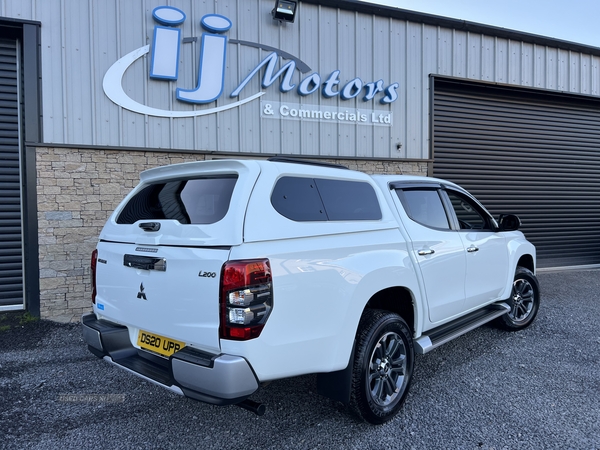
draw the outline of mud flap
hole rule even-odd
[[[333,372],[317,374],[317,392],[321,395],[334,400],[339,401],[345,404],[348,404],[350,400],[352,379],[352,372],[355,355],[355,343],[354,341],[348,365],[345,369]]]

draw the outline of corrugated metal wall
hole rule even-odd
[[[434,103],[434,175],[457,182],[472,192],[496,217],[501,213],[516,213],[523,222],[522,231],[537,246],[538,267],[549,267],[600,264],[600,237],[598,233],[600,216],[600,99],[569,97],[528,90],[436,79]]]
[[[600,96],[599,57],[490,36],[315,5],[301,2],[296,23],[279,26],[271,20],[272,0],[101,0],[0,0],[0,12],[3,16],[42,21],[44,141],[50,143],[144,147],[239,152],[267,152],[348,157],[401,158],[429,158],[429,74],[435,74]],[[298,57],[324,78],[338,68],[343,83],[357,76],[366,82],[382,79],[387,83],[399,82],[398,100],[387,107],[376,102],[342,101],[337,98],[326,99],[316,93],[301,99],[297,94],[281,94],[276,86],[266,89],[262,100],[363,108],[394,112],[394,127],[261,119],[259,101],[254,101],[233,110],[199,118],[170,119],[145,116],[122,109],[108,99],[102,89],[102,80],[108,68],[123,55],[152,41],[154,22],[151,15],[153,8],[167,4],[183,10],[189,16],[182,28],[184,37],[200,36],[199,20],[204,14],[217,13],[229,17],[233,23],[228,38],[259,43],[280,49]],[[174,98],[174,86],[164,89],[164,82],[149,80],[148,61],[138,61],[127,70],[123,85],[128,95],[142,103],[162,108],[182,108]],[[269,53],[238,44],[228,44],[227,83],[235,86]],[[184,44],[180,62],[197,67],[198,43]],[[181,74],[178,86],[190,89],[195,85],[196,75],[192,69]],[[254,79],[242,96],[260,91],[259,79]],[[236,101],[223,94],[215,105],[219,106]]]
[[[19,112],[18,49],[16,40],[0,39],[0,310],[11,309],[20,309],[24,307],[23,284],[23,258],[21,197],[19,121]]]

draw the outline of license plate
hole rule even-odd
[[[137,344],[143,349],[151,351],[159,354],[168,357],[185,346],[185,343],[141,330],[140,329],[138,336]]]

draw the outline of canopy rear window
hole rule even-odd
[[[237,179],[236,174],[216,177],[206,177],[194,179],[173,180],[166,182],[151,184],[135,194],[125,206],[117,219],[117,224],[132,224],[140,220],[176,220],[183,224],[213,224],[224,218],[228,211],[232,195]]]

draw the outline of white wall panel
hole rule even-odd
[[[338,11],[335,24],[337,32],[336,38],[338,45],[353,51],[340,52],[336,51],[337,55],[329,61],[341,72],[340,76],[343,80],[348,74],[354,74],[363,80],[369,77],[364,68],[357,72],[357,61],[364,61],[366,66],[370,65],[374,51],[372,38],[365,42],[365,35],[371,37],[372,29],[372,17],[360,16],[351,11]],[[357,137],[356,132],[357,127],[346,124],[337,124],[331,124],[331,130],[337,134],[337,151],[333,154],[337,156],[354,156],[355,151],[357,156],[367,156],[372,149],[372,130],[366,130]],[[338,96],[327,101],[330,105],[342,108],[355,108],[357,103],[353,100],[341,101]],[[327,77],[328,73],[322,75]]]
[[[390,42],[392,31],[391,26],[392,20],[388,18],[378,17],[373,17],[374,45],[370,67],[371,71],[369,81],[376,81],[382,78],[389,83],[394,76],[391,69],[391,61],[393,56],[390,51]],[[379,159],[383,159],[392,157],[396,157],[396,143],[399,139],[394,136],[395,124],[403,119],[399,114],[395,113],[393,118],[394,122],[394,127],[377,126],[373,128],[373,139],[370,145],[372,149],[372,157]],[[393,112],[391,107],[385,107],[381,104],[380,109],[385,112]],[[361,127],[355,127],[355,132],[357,135],[357,141],[361,135],[360,131]],[[360,107],[358,101],[356,107]]]
[[[581,93],[591,95],[592,93],[591,87],[592,61],[592,57],[589,55],[581,55],[581,87],[580,89]]]
[[[120,108],[111,101],[98,86],[102,83],[103,75],[106,71],[120,56],[117,36],[118,24],[116,19],[110,20],[110,17],[116,18],[117,10],[114,2],[91,2],[90,12],[91,16],[91,24],[90,29],[91,43],[93,87],[92,91],[94,107],[94,112],[92,113],[93,127],[92,139],[94,145],[110,145],[115,142],[120,142],[122,125]],[[126,111],[122,115],[127,118],[126,122],[128,130],[126,136],[130,137],[131,141],[122,143],[126,145],[135,145],[130,142],[143,142],[145,147],[145,116]],[[137,86],[141,93],[127,92],[132,97],[144,101],[143,84],[138,82]],[[50,140],[46,134],[44,139],[49,142],[61,142],[57,140]],[[94,19],[98,17],[104,17],[108,19],[101,22]],[[137,65],[129,70],[141,72]],[[142,37],[140,33],[138,46],[142,45]],[[44,86],[44,99],[48,95]],[[46,70],[46,59],[42,70]],[[138,22],[132,17],[132,23]],[[44,22],[42,29],[46,26]]]
[[[523,86],[534,86],[534,48],[533,44],[526,43],[522,43],[521,48],[521,79],[520,84]]]
[[[298,56],[301,60],[306,61],[312,60],[316,62],[320,61],[321,44],[319,22],[319,8],[311,7],[306,7],[302,2],[299,6],[298,26],[303,37],[300,47]],[[301,154],[311,154],[311,150],[319,148],[320,136],[320,126],[318,122],[314,121],[302,121],[301,125],[299,138]],[[310,104],[321,101],[321,96],[314,100],[305,99],[301,99],[302,104]],[[313,67],[306,75],[316,71]],[[284,144],[282,151],[288,147]]]
[[[546,81],[545,88],[551,90],[558,90],[559,82],[559,60],[558,49],[550,48],[546,48]]]
[[[93,111],[94,111],[92,99],[94,88],[92,84],[92,56],[90,52],[90,3],[86,1],[74,0],[63,0],[63,17],[70,16],[69,26],[64,26],[64,43],[63,78],[64,82],[63,101],[66,116],[65,125],[66,142],[75,142],[83,144],[93,144],[92,135]]]
[[[179,56],[180,69],[185,61],[190,63],[185,65],[186,70],[180,70],[177,82],[171,82],[171,84],[184,89],[192,89],[196,87],[198,79],[198,75],[199,41],[182,44],[180,50],[180,58]],[[171,148],[190,149],[194,149],[195,126],[195,122],[194,118],[182,118],[170,121],[170,134],[172,143]],[[200,33],[200,17],[197,16],[197,12],[193,2],[189,0],[171,0],[168,5],[179,9],[186,12],[186,19],[183,25],[179,27],[182,31],[182,38],[196,36]],[[173,94],[170,97],[170,104],[172,109],[193,111],[195,106],[175,101]],[[153,39],[153,28],[146,32],[150,40]],[[174,88],[168,89],[172,93]]]
[[[467,77],[473,79],[481,79],[482,75],[482,37],[483,36],[471,33],[467,33]]]
[[[409,110],[407,102],[407,43],[406,39],[407,31],[407,23],[404,21],[392,21],[391,30],[391,62],[390,69],[393,76],[392,80],[399,83],[398,93],[398,99],[393,109],[394,113],[394,131],[395,145],[400,147],[398,151],[392,153],[394,157],[408,158],[407,144],[406,146],[408,131],[407,126],[408,122],[407,118],[413,112]]]
[[[143,80],[147,83],[146,94],[146,105],[165,110],[172,110],[173,89],[165,89],[165,83],[171,84],[172,82],[159,81],[148,78],[149,67],[150,58],[143,58],[144,75],[142,78],[135,73],[126,72],[123,82],[124,87],[128,89]],[[171,120],[167,118],[150,116],[147,118],[148,128],[147,146],[155,148],[171,148]],[[141,22],[144,41],[143,45],[152,43],[153,31],[155,23],[150,16],[154,8],[165,5],[165,1],[157,0],[146,0],[141,4],[145,5],[142,12],[148,19]],[[121,28],[122,56],[135,48],[123,48],[131,39],[131,34],[138,34],[137,30],[129,25],[130,18],[122,13],[121,18]],[[129,2],[118,2],[122,9]],[[188,89],[195,87],[194,83]],[[124,128],[123,133],[128,132]]]
[[[570,52],[565,50],[560,49],[558,50],[557,65],[558,63],[557,71],[558,69],[557,87],[559,91],[568,91],[570,82],[569,79],[570,72],[569,55]]]
[[[423,61],[422,44],[423,24],[408,23],[406,29],[407,59],[405,63],[407,65],[405,86],[406,90],[407,114],[406,118],[407,124],[407,136],[405,144],[408,158],[417,158],[422,157],[424,150],[427,149],[426,142],[423,142],[423,119],[425,111],[423,109]]]
[[[438,42],[437,53],[438,65],[436,73],[440,75],[449,76],[453,75],[453,57],[453,30],[438,27]]]
[[[292,147],[296,144],[289,141],[288,136],[284,136],[284,131],[285,127],[284,120],[265,119],[261,121],[261,133],[263,138],[257,153],[278,153],[283,146],[288,147]],[[259,2],[256,17],[259,32],[257,38],[254,42],[267,43],[272,47],[277,47],[280,43],[280,27],[268,20],[261,20],[261,18],[268,17],[273,6],[272,2],[268,4],[265,2]],[[266,94],[261,98],[265,101],[274,102],[280,102],[282,97],[278,87],[280,81],[276,81],[270,88],[265,90]],[[247,61],[248,65],[242,70],[241,78],[245,77],[257,64],[270,54],[270,52],[261,50],[256,58]],[[255,76],[252,88],[246,87],[252,93],[260,91],[261,81],[262,77]],[[282,24],[281,28],[291,29],[291,24]],[[287,60],[280,60],[278,68],[287,63]],[[257,106],[252,103],[252,111],[256,111]],[[245,47],[239,51],[246,51]]]
[[[600,95],[600,65],[599,67],[600,58],[594,56],[591,59],[591,72],[590,76],[591,90],[590,94],[596,96]]]
[[[581,58],[579,53],[569,52],[570,82],[569,91],[578,93],[581,92]]]
[[[508,84],[521,85],[522,77],[522,42],[518,41],[509,41],[508,50],[509,59],[508,62]]]
[[[300,34],[297,30],[297,24],[288,24],[285,26],[280,26],[272,21],[267,21],[264,28],[269,30],[276,37],[272,42],[276,42],[276,47],[292,55],[299,55],[301,46],[301,39]],[[301,155],[301,141],[297,138],[301,132],[301,122],[294,120],[283,120],[281,123],[281,132],[279,145],[272,149],[262,148],[263,152],[274,153],[282,153],[294,155]],[[262,3],[263,10],[263,14],[268,16],[273,4]],[[285,97],[289,94],[279,96],[279,101],[283,103]],[[298,84],[300,80],[299,73],[295,79],[295,84]],[[302,99],[297,96],[295,102],[299,103]],[[300,16],[298,16],[298,25],[300,20]],[[269,122],[274,122],[274,120],[269,120]]]
[[[116,35],[116,43],[117,55],[114,59],[106,61],[98,76],[103,81],[105,72],[115,61],[139,47],[148,43],[148,38],[146,32],[146,21],[144,20],[146,8],[140,7],[145,2],[105,2],[111,4],[116,16],[114,20],[117,24]],[[151,147],[150,134],[154,132],[153,125],[146,116],[118,107],[107,120],[111,122],[118,122],[118,132],[113,139],[108,141],[107,145],[114,145],[114,139],[118,137],[120,145],[131,147]],[[154,106],[148,94],[148,85],[137,80],[143,80],[148,72],[148,64],[145,58],[137,60],[128,70],[123,78],[123,88],[128,96],[141,103]],[[97,136],[97,141],[107,142],[104,136]],[[106,98],[103,91],[99,88],[99,95]],[[110,49],[114,46],[111,42]],[[104,20],[110,20],[109,16]]]
[[[495,72],[495,77],[492,81],[500,83],[508,83],[509,75],[509,62],[510,58],[509,47],[509,42],[507,39],[495,38]]]
[[[383,58],[381,57],[383,49],[376,46],[374,34],[380,34],[381,30],[374,26],[374,17],[353,13],[356,26],[354,36],[350,35],[346,41],[339,40],[341,46],[355,47],[355,52],[349,51],[340,53],[339,66],[343,80],[352,79],[355,75],[366,83],[374,81],[374,64],[377,64],[378,73],[385,73],[384,68],[378,64]],[[353,141],[356,141],[356,156],[363,157],[372,157],[374,153],[373,144],[375,127],[363,127],[359,131],[359,127],[339,123],[340,147],[343,151],[339,156],[348,156],[352,153]],[[354,99],[343,101],[338,99],[338,104],[342,109],[349,108],[359,108],[362,102],[358,100],[362,95]],[[344,14],[340,14],[338,27],[343,28],[345,24]]]
[[[497,36],[351,11],[300,2],[295,24],[278,24],[270,18],[273,0],[0,0],[0,13],[5,17],[40,21],[42,25],[42,81],[44,142],[52,144],[141,147],[253,153],[272,153],[371,158],[427,158],[429,150],[429,81],[431,74],[596,96],[600,96],[600,57],[563,48],[529,43]],[[128,66],[122,81],[124,94],[140,104],[172,111],[197,111],[229,105],[263,91],[261,98],[235,108],[198,117],[166,118],[132,112],[113,103],[103,92],[102,83],[107,70],[118,60],[132,51],[152,44],[155,22],[151,13],[155,7],[167,5],[181,9],[188,17],[179,28],[183,39],[179,60],[179,78],[175,81],[149,79],[150,53]],[[339,89],[356,77],[367,83],[383,80],[384,87],[398,82],[397,100],[389,105],[380,104],[381,93],[367,103],[360,96],[349,100],[321,95],[321,90],[303,97],[295,91],[280,93],[278,78],[268,89],[260,87],[264,69],[250,81],[238,97],[232,98],[228,94],[272,51],[248,46],[248,41],[287,52],[310,67],[308,73],[294,72],[293,83],[297,86],[308,75],[319,74],[322,83],[335,69],[340,71]],[[230,18],[233,27],[225,33],[228,38],[225,79],[226,92],[209,105],[184,103],[175,99],[176,88],[194,89],[198,81],[202,29],[199,21],[207,14],[220,14]],[[261,117],[261,101],[312,108],[359,109],[393,114],[393,126],[327,121],[277,119]],[[279,58],[276,71],[290,60]]]
[[[241,133],[238,111],[232,111],[228,113],[221,113],[217,114],[217,150],[229,152],[239,152]],[[238,27],[236,18],[240,16],[237,14],[238,2],[215,2],[215,6],[214,13],[226,16],[232,21],[237,23],[231,27]],[[231,85],[236,84],[232,81],[237,80],[235,72],[227,67],[225,74],[226,85]],[[222,95],[217,101],[217,106],[228,104],[234,102],[226,95]],[[196,25],[194,32],[199,36],[202,30]],[[202,14],[212,13],[214,11],[206,11]],[[227,37],[231,38],[230,34],[226,33]],[[229,52],[231,45],[225,51]],[[196,23],[202,18],[200,16]],[[232,60],[228,58],[228,61]]]
[[[237,24],[231,38],[252,42],[260,42],[260,34],[263,24],[259,17],[263,12],[260,0],[249,0],[238,3],[238,11],[235,17]],[[256,107],[251,103],[238,107],[238,115],[240,123],[240,132],[239,151],[246,152],[260,153],[263,133],[260,115],[256,111]],[[259,60],[267,56],[267,52],[261,51],[257,49],[243,48],[239,45],[234,46],[230,44],[228,49],[231,56],[231,69],[228,73],[231,77],[235,76],[237,80],[242,80]],[[255,92],[259,90],[260,83],[257,78],[251,82],[255,88],[245,92]],[[232,46],[235,51],[237,58],[233,57]],[[242,93],[241,99],[246,95]]]
[[[327,68],[341,69],[338,64],[338,49],[341,44],[338,40],[337,19],[338,11],[322,7],[318,7],[319,11],[319,26],[320,48],[318,64],[312,69],[319,72],[319,68]],[[339,147],[337,125],[329,123],[319,122],[320,136],[320,154],[327,156],[337,156]],[[320,104],[324,106],[337,106],[338,99],[335,97],[327,99],[320,96]],[[313,67],[314,55],[312,58],[308,55],[307,60]],[[331,70],[322,70],[324,76],[328,76]],[[347,52],[349,47],[344,47]]]
[[[424,151],[416,147],[419,144],[426,149],[430,148],[430,132],[429,127],[430,123],[429,116],[430,88],[430,78],[426,75],[437,72],[439,52],[437,50],[439,44],[438,37],[438,27],[427,25],[423,25],[422,31],[423,47],[423,56],[421,66],[422,75],[420,89],[421,103],[420,110],[421,134],[419,142],[414,148],[408,148],[412,154],[417,154]]]
[[[454,40],[453,38],[454,45],[452,50],[453,54],[453,72],[452,76],[462,78],[468,78],[467,60],[468,42],[468,33],[460,31],[454,31]]]
[[[485,81],[495,81],[496,65],[496,38],[488,36],[482,36],[481,47],[481,79]]]
[[[65,134],[66,112],[66,106],[63,100],[64,79],[63,66],[64,57],[63,52],[63,11],[61,2],[51,1],[37,3],[42,8],[36,10],[44,19],[41,29],[42,77],[43,136],[45,141],[61,143],[67,142]],[[41,20],[36,17],[32,19]],[[8,16],[9,11],[6,7]]]
[[[35,6],[35,0],[22,0],[20,1],[3,1],[2,6],[0,11],[3,17],[8,17],[19,19],[29,20],[33,17]]]
[[[546,47],[537,45],[534,45],[534,60],[533,75],[534,79],[533,82],[533,86],[537,88],[545,88],[547,80],[547,56]]]

